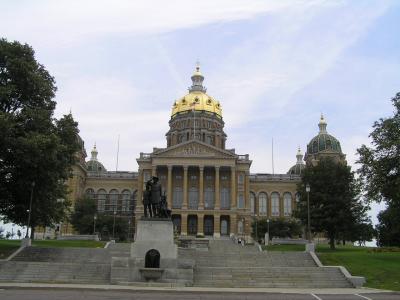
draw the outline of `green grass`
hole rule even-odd
[[[104,247],[106,243],[102,241],[97,241],[81,240],[83,241],[75,240],[35,240],[32,242],[32,246],[39,247],[46,247],[59,248],[72,247],[93,248],[102,248]]]
[[[20,241],[14,240],[0,240],[0,259],[5,259],[10,255],[16,250],[18,249],[20,245]]]
[[[327,245],[317,246],[317,253],[321,261],[325,265],[341,265],[346,267],[352,275],[366,277],[367,282],[366,282],[365,286],[373,288],[395,290],[400,291],[400,252],[374,252],[372,248],[348,246],[340,246],[335,250],[330,250]]]
[[[271,251],[304,251],[305,249],[305,245],[270,245],[266,246],[262,246],[263,251],[264,250]]]
[[[70,247],[94,248],[102,248],[105,246],[105,242],[101,241],[93,241],[85,240],[81,241],[75,240],[35,240],[32,242],[32,246],[37,247],[61,248]],[[19,248],[21,241],[19,240],[0,240],[0,259],[8,256],[14,251]]]

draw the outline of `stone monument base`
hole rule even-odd
[[[137,222],[137,229],[134,243],[132,243],[130,257],[112,257],[111,268],[111,283],[116,284],[128,284],[131,282],[152,282],[173,284],[179,286],[189,286],[193,285],[193,273],[194,261],[186,259],[179,259],[178,254],[178,246],[174,243],[173,224],[170,219],[142,218]],[[145,265],[154,262],[146,257],[150,250],[159,254],[158,268],[151,265]]]

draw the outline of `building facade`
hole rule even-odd
[[[142,152],[137,159],[138,172],[109,172],[98,159],[98,152],[95,145],[92,151],[90,160],[74,168],[74,175],[69,184],[73,201],[85,194],[96,199],[98,213],[112,213],[132,220],[132,233],[134,224],[134,215],[138,220],[143,214],[142,198],[145,182],[153,176],[157,176],[168,199],[168,205],[172,210],[172,217],[177,233],[183,235],[202,235],[216,237],[234,235],[250,238],[251,232],[251,224],[255,218],[265,218],[290,217],[296,206],[297,193],[296,189],[302,172],[307,164],[316,164],[321,156],[331,156],[344,162],[345,157],[341,150],[339,141],[327,133],[325,120],[322,115],[319,125],[320,131],[308,144],[304,162],[300,148],[296,154],[297,162],[286,174],[254,174],[250,172],[252,161],[249,154],[237,154],[234,149],[225,149],[227,136],[224,131],[221,103],[207,94],[203,84],[204,78],[198,66],[191,78],[193,83],[187,94],[174,102],[169,123],[169,130],[166,134],[166,148],[155,148],[149,153]]]

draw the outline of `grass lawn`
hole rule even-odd
[[[336,250],[330,250],[329,245],[319,244],[316,249],[317,254],[321,261],[325,265],[340,265],[346,267],[351,274],[355,276],[364,276],[367,281],[365,285],[367,287],[400,291],[400,250],[397,252],[376,252],[372,250],[375,248],[359,247],[349,245],[345,246],[336,246]],[[268,246],[263,246],[263,250],[274,251],[305,251],[305,245],[270,245]]]
[[[95,248],[103,248],[107,242],[101,241],[89,241],[83,240],[85,241],[63,240],[35,240],[32,242],[32,246],[37,247],[50,247],[57,248],[72,247]],[[9,256],[11,253],[19,248],[21,241],[19,240],[0,240],[0,259],[3,259]]]
[[[8,257],[10,255],[16,250],[18,249],[20,245],[20,241],[16,240],[0,240],[0,259],[4,259]]]
[[[263,250],[272,251],[305,251],[305,245],[269,245],[267,246],[263,245],[262,248]]]
[[[330,250],[327,245],[317,246],[317,253],[321,261],[325,265],[341,265],[346,267],[352,275],[366,277],[367,282],[366,282],[365,286],[373,288],[395,290],[400,291],[400,252],[374,252],[372,248],[348,246],[340,246],[335,250]]]

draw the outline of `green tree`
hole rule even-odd
[[[31,217],[31,235],[33,239],[35,226],[49,226],[62,220],[70,203],[65,200],[68,192],[66,182],[71,175],[71,169],[76,159],[75,154],[79,149],[77,124],[70,114],[56,120],[53,115],[56,104],[53,99],[56,91],[54,78],[35,60],[34,51],[28,44],[23,45],[18,42],[10,42],[1,38],[0,43],[0,129],[1,133],[0,138],[0,213],[6,221],[22,225],[27,225],[28,213],[32,183],[34,182]]]
[[[94,216],[97,215],[95,232],[99,232],[102,238],[107,238],[112,236],[112,230],[114,225],[115,237],[119,240],[126,240],[128,237],[128,223],[126,218],[122,218],[119,216],[115,216],[115,227],[114,224],[114,216],[112,215],[98,214],[96,211],[96,205],[95,200],[89,197],[84,197],[77,200],[75,204],[74,210],[71,215],[70,221],[76,231],[80,234],[93,234],[94,226]],[[107,228],[108,232],[104,232],[103,228]]]
[[[370,135],[372,147],[368,147],[363,144],[357,151],[360,159],[356,162],[362,165],[358,171],[363,182],[363,185],[366,192],[366,198],[370,201],[375,201],[379,202],[384,201],[389,204],[392,203],[400,203],[400,92],[392,100],[394,108],[394,115],[389,118],[382,118],[374,123],[373,130]]]
[[[373,130],[370,135],[372,147],[363,145],[357,150],[359,157],[358,163],[362,165],[358,171],[363,183],[366,198],[370,201],[385,202],[388,204],[386,211],[381,212],[378,216],[379,223],[376,228],[378,232],[378,243],[382,246],[400,246],[400,165],[400,92],[392,100],[394,108],[393,116],[386,118],[382,118],[375,122],[373,126]]]
[[[392,203],[388,206],[386,210],[382,211],[378,214],[378,219],[379,223],[376,227],[377,233],[377,241],[379,246],[393,246],[400,247],[400,205]]]
[[[302,231],[301,225],[298,220],[294,219],[278,218],[273,218],[275,219],[270,219],[269,224],[269,238],[272,239],[273,237],[286,238],[292,238],[296,237],[300,235]],[[252,226],[252,234],[255,239],[256,237],[256,231],[259,239],[264,237],[268,230],[268,223],[266,217],[257,221],[253,221]]]
[[[311,231],[316,232],[324,232],[328,237],[331,249],[335,249],[335,238],[344,234],[351,232],[357,224],[363,223],[368,221],[367,212],[368,206],[363,203],[360,198],[360,188],[358,183],[349,167],[341,163],[337,163],[333,160],[329,158],[322,158],[316,166],[308,166],[302,175],[302,179],[297,188],[300,194],[300,200],[294,215],[301,220],[303,224],[307,225],[307,195],[305,188],[307,182],[311,186],[310,197],[310,209]]]

